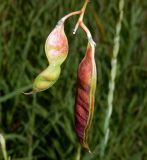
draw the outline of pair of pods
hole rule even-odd
[[[79,65],[77,75],[76,97],[75,104],[75,130],[80,143],[82,147],[90,151],[89,149],[88,142],[88,134],[90,127],[93,115],[94,110],[95,88],[96,90],[96,68],[94,56],[95,52],[95,47],[91,40],[89,39],[86,53],[84,57]],[[68,54],[69,47],[68,46],[68,41],[64,31],[64,21],[59,21],[55,28],[53,30],[49,35],[46,41],[45,46],[45,51],[49,64],[50,65],[35,78],[33,85],[33,91],[27,94],[30,94],[42,91],[47,89],[51,87],[58,79],[60,75],[61,69],[61,65],[65,60]]]

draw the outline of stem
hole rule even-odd
[[[82,29],[84,30],[87,35],[88,39],[91,44],[95,46],[96,44],[93,39],[91,33],[87,27],[84,23],[85,22],[80,22],[79,24]]]
[[[89,1],[90,0],[85,0],[85,2],[81,10],[81,13],[79,18],[73,31],[73,34],[75,34],[80,24],[83,20],[84,15],[87,5]]]
[[[77,30],[80,25],[81,22],[82,24],[84,15],[88,2],[89,2],[89,0],[85,0],[85,2],[81,10],[75,11],[70,13],[66,15],[61,19],[58,21],[57,25],[63,24],[65,21],[66,20],[72,16],[79,14],[80,14],[80,16],[76,24],[74,29],[73,34],[75,34]]]
[[[80,160],[81,158],[81,146],[79,144],[77,152],[76,160]]]
[[[28,122],[29,126],[27,134],[28,132],[28,156],[30,160],[34,159],[33,158],[33,153],[34,143],[33,145],[34,141],[33,143],[34,139],[35,127],[35,120],[36,116],[35,111],[35,107],[37,102],[36,101],[36,95],[34,95],[33,98],[33,105],[29,114],[29,124]]]
[[[75,11],[70,13],[66,15],[60,20],[59,21],[58,23],[62,22],[63,24],[65,21],[65,20],[72,16],[79,14],[81,14],[81,10],[77,11]]]
[[[0,141],[1,147],[0,148],[1,148],[4,160],[9,160],[9,157],[7,155],[6,144],[4,136],[1,134],[0,135]]]
[[[101,151],[101,155],[100,155],[102,159],[104,157],[105,149],[107,145],[109,137],[110,129],[109,130],[110,121],[113,109],[113,99],[115,87],[115,81],[117,69],[117,56],[119,52],[120,42],[120,34],[121,28],[123,17],[124,0],[120,0],[119,3],[119,19],[116,25],[116,33],[114,39],[113,56],[111,62],[111,75],[109,83],[109,89],[107,103],[108,103],[108,107],[106,113],[104,124],[104,138],[102,142]]]

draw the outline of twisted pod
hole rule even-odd
[[[94,107],[95,94],[96,86],[96,75],[97,77],[95,61],[94,56],[95,50],[95,46],[94,42],[90,39],[88,43],[87,50],[85,56],[79,65],[78,69],[77,80],[76,101],[75,99],[75,127],[76,133],[80,143],[81,143],[82,147],[90,151],[87,140],[88,139],[88,135],[89,129],[90,128],[94,110]]]
[[[64,20],[61,19],[53,30],[49,35],[45,43],[45,53],[47,57],[49,64],[49,66],[36,77],[33,84],[33,91],[29,93],[25,93],[28,94],[30,94],[42,91],[47,89],[51,87],[58,79],[60,75],[61,69],[60,67],[61,65],[65,60],[67,56],[68,52],[68,41],[64,31]]]

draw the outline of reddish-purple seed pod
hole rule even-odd
[[[84,148],[89,150],[90,151],[87,141],[88,136],[88,132],[90,127],[93,115],[94,109],[95,90],[96,88],[96,68],[95,61],[94,57],[95,47],[93,43],[89,42],[88,45],[85,57],[83,59],[79,65],[78,69],[77,80],[76,100],[75,103],[75,127],[76,133],[80,143],[83,147]]]

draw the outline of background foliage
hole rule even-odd
[[[98,159],[103,135],[102,131],[107,104],[108,85],[110,70],[110,63],[113,45],[113,40],[115,33],[115,27],[118,16],[118,0],[114,0],[108,1],[92,0],[87,9],[84,20],[91,31],[97,44],[96,51],[96,61],[98,69],[98,85],[96,95],[96,101],[94,117],[90,137],[90,144],[93,154],[91,155],[84,151],[78,152],[78,142],[74,130],[74,104],[77,67],[85,52],[87,41],[83,32],[79,29],[76,35],[72,35],[72,33],[77,17],[72,18],[66,22],[65,29],[69,40],[70,50],[68,58],[62,66],[62,73],[60,78],[56,84],[48,90],[32,96],[26,96],[21,93],[31,88],[32,80],[48,65],[44,52],[44,43],[47,36],[55,26],[57,21],[66,14],[72,11],[80,9],[83,3],[83,0],[34,0],[30,1],[18,0],[0,0],[0,132],[4,134],[7,142],[7,151],[13,160],[39,160],[43,159],[54,160],[75,160],[81,154],[81,160],[94,160]],[[114,99],[114,108],[110,126],[111,130],[110,138],[104,158],[106,160],[143,160],[147,159],[147,108],[147,45],[144,44],[147,42],[147,13],[145,10],[147,6],[146,0],[125,0],[124,20],[122,26],[120,50],[118,60],[119,64]],[[0,159],[3,158],[0,151]]]

